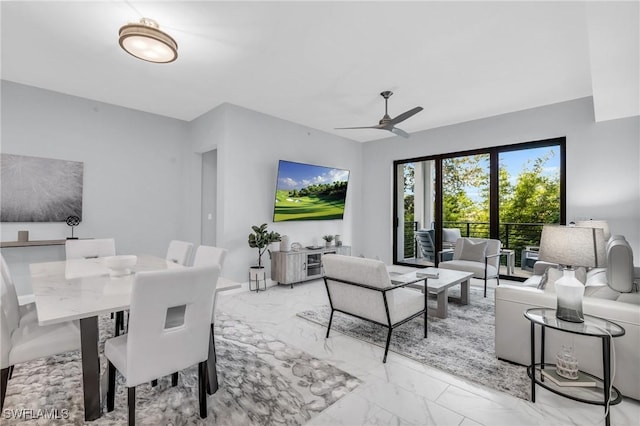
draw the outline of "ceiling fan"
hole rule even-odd
[[[380,120],[378,125],[359,127],[353,127],[335,128],[338,129],[376,129],[387,130],[397,135],[407,138],[409,138],[409,134],[401,129],[395,127],[395,125],[409,118],[419,112],[423,110],[423,108],[419,106],[405,112],[392,119],[388,114],[387,105],[389,97],[394,93],[391,91],[384,91],[379,94],[385,99],[385,114],[381,120]]]

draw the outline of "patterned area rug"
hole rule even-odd
[[[444,319],[428,316],[428,339],[423,338],[423,318],[415,319],[395,329],[392,334],[390,350],[396,353],[452,374],[529,401],[530,384],[525,367],[499,360],[495,357],[494,342],[495,329],[494,306],[494,293],[492,289],[487,289],[487,298],[483,298],[483,290],[471,287],[471,303],[465,306],[450,301],[448,309],[448,318]],[[387,328],[344,314],[335,312],[331,332],[337,331],[384,348],[387,334]],[[306,311],[298,313],[300,317],[326,327],[330,316],[330,307],[317,311]],[[452,289],[450,295],[459,295],[459,290]],[[435,300],[430,300],[430,306],[435,308]]]
[[[192,425],[199,424],[236,425],[301,425],[357,387],[362,381],[323,361],[315,358],[276,339],[224,314],[219,314],[215,328],[219,390],[207,399],[208,417],[204,420],[199,417],[197,386],[197,365],[180,373],[178,386],[172,388],[170,376],[160,379],[157,388],[146,384],[136,387],[136,422],[142,425]],[[2,418],[2,424],[22,424],[26,420],[34,424],[84,424],[84,418],[80,354],[76,351],[35,361],[17,366],[9,383]],[[127,424],[127,398],[122,376],[117,375],[115,410],[102,416],[89,424],[102,425]],[[100,349],[102,354],[104,339],[112,336],[113,323],[108,316],[100,317]],[[102,370],[103,399],[106,394],[106,360],[101,356]]]

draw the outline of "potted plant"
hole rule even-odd
[[[325,241],[326,243],[326,247],[330,247],[331,245],[332,240],[333,242],[334,236],[332,235],[326,235],[322,237]]]
[[[264,273],[264,267],[261,260],[262,256],[267,250],[270,255],[269,246],[271,243],[281,241],[281,237],[279,233],[273,231],[269,232],[267,229],[267,224],[265,223],[259,226],[252,226],[253,233],[249,234],[248,239],[248,243],[251,248],[258,248],[258,266],[250,266],[250,280],[256,280],[256,284],[259,278],[266,280],[266,276]]]

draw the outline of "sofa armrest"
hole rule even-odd
[[[533,270],[533,274],[536,275],[543,275],[546,271],[548,268],[552,267],[556,268],[559,266],[558,264],[544,261],[537,261],[534,265]]]

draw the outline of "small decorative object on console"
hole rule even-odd
[[[324,239],[326,243],[326,247],[330,247],[331,245],[332,240],[333,242],[334,236],[332,235],[324,235],[322,238]]]
[[[280,247],[280,251],[285,252],[287,252],[291,250],[291,246],[289,237],[287,235],[283,235],[281,236]]]
[[[563,345],[562,350],[556,354],[556,371],[558,375],[567,379],[573,380],[578,378],[578,361],[573,352],[573,348]]]
[[[72,216],[68,216],[66,220],[66,224],[71,227],[72,234],[71,237],[67,237],[67,239],[79,239],[76,237],[74,237],[74,227],[78,226],[80,222],[80,218],[78,216],[70,215]]]
[[[302,249],[302,247],[301,243],[297,242],[293,242],[291,245],[291,250],[294,251],[298,251]]]

